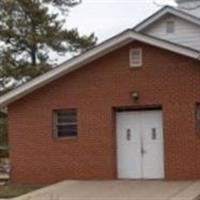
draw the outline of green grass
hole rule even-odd
[[[3,186],[0,186],[0,198],[10,198],[15,197],[31,192],[31,191],[39,189],[45,186],[46,185],[40,185],[24,184],[11,184],[9,183]]]

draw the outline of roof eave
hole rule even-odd
[[[65,75],[103,56],[135,40],[139,41],[167,50],[186,56],[190,57],[194,59],[199,59],[199,53],[198,51],[186,48],[161,40],[128,30],[112,38],[101,44],[89,51],[79,56],[64,63],[58,67],[46,73],[19,87],[0,97],[0,107],[4,107],[13,102],[32,92],[57,79],[64,75]]]
[[[69,61],[65,62],[58,67],[46,73],[15,89],[0,97],[0,107],[4,107],[13,102],[28,94],[45,85],[59,78],[65,74],[67,74],[81,67],[82,66],[87,64],[115,50],[129,43],[133,40],[132,33],[132,31],[128,30],[124,32],[103,43],[81,55],[69,60]]]

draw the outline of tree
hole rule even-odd
[[[57,54],[62,54],[68,52],[73,52],[80,53],[94,46],[97,40],[94,34],[87,36],[85,35],[81,36],[77,29],[71,29],[69,30],[64,27],[65,21],[60,18],[59,14],[66,15],[68,13],[68,9],[80,3],[80,1],[72,0],[0,0],[0,43],[1,47],[0,52],[0,91],[3,92],[27,81],[39,75],[44,73],[55,66],[54,60],[51,59],[50,52],[54,52]],[[56,13],[52,11],[52,8],[61,11]]]

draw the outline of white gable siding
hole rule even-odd
[[[200,0],[176,0],[177,4],[178,4],[178,8],[183,11],[189,13],[187,14],[193,15],[199,18],[200,16]]]
[[[168,15],[159,20],[142,31],[144,33],[148,35],[149,35],[163,39],[186,46],[199,50],[200,50],[200,27],[192,23],[186,21],[180,18],[170,15]],[[173,33],[167,33],[166,30],[166,22],[170,20],[174,20],[175,24],[175,32]]]

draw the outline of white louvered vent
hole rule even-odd
[[[142,65],[142,59],[143,61],[142,56],[142,49],[138,48],[133,48],[131,49],[130,50],[130,56],[129,54],[130,60],[130,67],[141,67]]]
[[[175,25],[174,21],[167,21],[166,24],[166,33],[171,34],[175,32]]]

